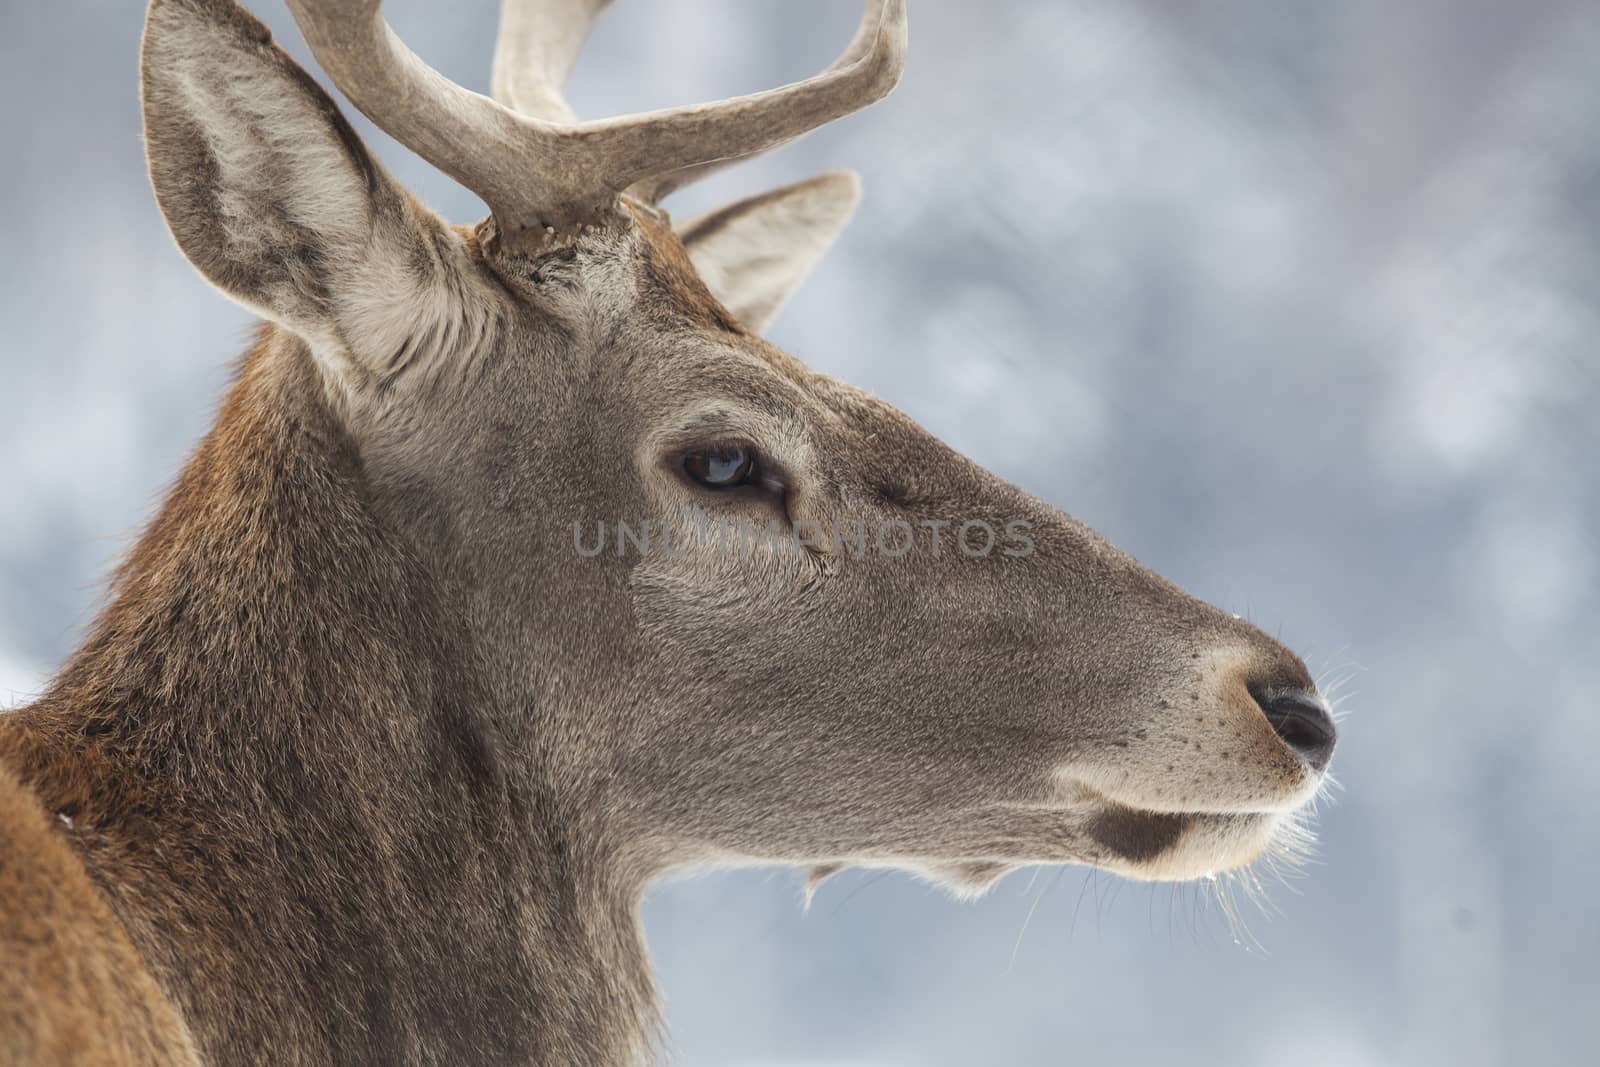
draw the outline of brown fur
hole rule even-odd
[[[197,1062],[194,1049],[178,1014],[148,972],[80,861],[54,824],[65,817],[51,813],[0,764],[0,901],[0,945],[6,949],[0,969],[0,1064],[85,1063],[174,1064]]]
[[[536,1039],[562,1027],[588,1031],[611,1003],[629,1022],[561,1046],[593,1063],[627,1058],[610,1041],[636,1042],[640,990],[617,986],[582,941],[620,936],[573,927],[569,979],[587,970],[596,989],[583,1008],[537,995],[536,964],[513,931],[563,926],[583,895],[584,846],[550,844],[560,822],[553,799],[507,781],[505,741],[480,710],[468,643],[413,554],[372,521],[351,444],[332,422],[303,347],[270,335],[252,352],[216,426],[115,581],[112,600],[90,638],[39,703],[0,719],[0,762],[13,767],[47,809],[71,819],[45,831],[70,845],[110,897],[143,957],[186,1016],[207,1059],[300,1062],[340,1060],[517,1062],[542,1059]]]
[[[710,292],[697,273],[681,240],[673,232],[666,218],[628,204],[639,232],[640,288],[650,297],[645,302],[647,306],[670,309],[684,323],[737,336],[745,336],[749,333]]]

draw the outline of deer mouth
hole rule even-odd
[[[1207,812],[1177,813],[1147,811],[1109,802],[1086,825],[1087,836],[1103,851],[1095,864],[1137,880],[1179,881],[1202,878],[1248,865],[1265,853],[1291,855],[1303,847],[1307,836],[1296,813],[1289,812]]]
[[[1185,814],[1145,812],[1111,803],[1088,823],[1087,831],[1093,841],[1124,859],[1138,863],[1153,860],[1177,845],[1195,817]]]

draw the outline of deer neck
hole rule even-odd
[[[0,755],[54,813],[162,985],[178,1005],[207,1058],[294,1051],[282,1058],[401,1061],[451,1052],[470,1061],[621,1062],[636,1058],[654,1030],[651,987],[636,916],[643,879],[584,817],[519,729],[509,730],[475,664],[475,645],[439,576],[369,507],[359,452],[337,425],[308,356],[269,332],[249,357],[216,425],[116,577],[108,606],[41,702],[0,719]]]

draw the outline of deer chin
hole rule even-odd
[[[1100,791],[1078,782],[1073,789],[1075,805],[1092,810],[1082,828],[1094,847],[1093,864],[1134,880],[1179,881],[1203,878],[1247,866],[1266,853],[1294,862],[1303,858],[1312,842],[1305,812],[1326,781],[1322,772],[1307,772],[1292,792],[1276,801],[1241,806],[1223,801],[1208,808],[1203,800],[1193,805],[1172,805],[1160,799],[1143,799],[1136,790]]]
[[[1097,847],[1095,865],[1131,879],[1146,881],[1182,881],[1204,878],[1246,866],[1268,852],[1294,859],[1309,844],[1309,834],[1295,812],[1238,813],[1172,813],[1143,811],[1112,803],[1089,821],[1087,829]]]
[[[813,864],[808,870],[805,898],[808,907],[821,885],[849,867],[898,869],[928,880],[961,899],[979,898],[1014,869],[1037,864],[1073,864],[1098,868],[1132,880],[1177,882],[1208,878],[1248,866],[1266,854],[1294,865],[1305,860],[1313,840],[1301,808],[1266,812],[1164,812],[1144,810],[1099,797],[1091,806],[1008,808],[1012,815],[1025,810],[1046,820],[1016,825],[1022,837],[997,847],[1002,856],[916,859],[903,856],[871,856]]]

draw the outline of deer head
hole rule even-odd
[[[835,173],[749,199],[697,220],[675,224],[658,202],[687,181],[790,140],[885,96],[900,77],[908,37],[904,0],[871,0],[855,39],[833,67],[810,80],[745,98],[595,122],[575,121],[561,88],[603,0],[506,0],[490,99],[448,82],[404,46],[381,18],[378,0],[288,0],[315,56],[336,85],[375,123],[485,199],[493,214],[471,229],[448,226],[396,185],[313,81],[230,0],[153,0],[144,44],[143,93],[151,176],[178,246],[210,282],[276,326],[264,357],[277,374],[309,373],[360,455],[371,508],[430,568],[469,627],[495,715],[527,780],[584,813],[583,825],[642,879],[677,863],[776,861],[827,870],[862,863],[908,866],[973,891],[1020,863],[1083,862],[1138,878],[1188,878],[1245,864],[1286,833],[1320,784],[1335,742],[1332,721],[1301,660],[1252,625],[1189,596],[1073,519],[954,452],[893,407],[779,352],[759,334],[847,221],[859,196],[854,177]]]

